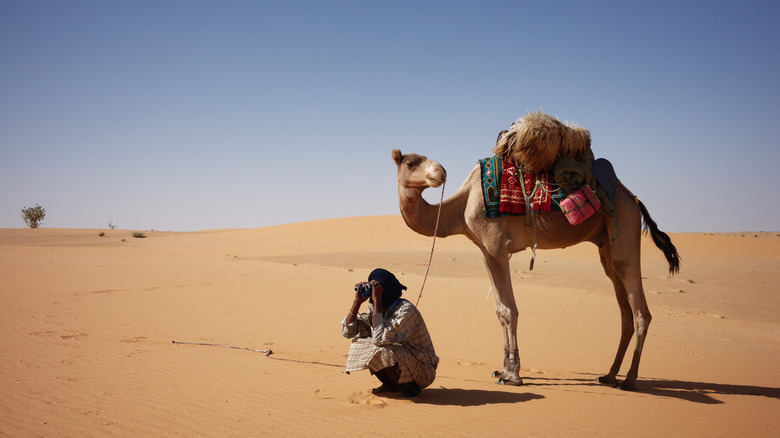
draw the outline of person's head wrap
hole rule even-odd
[[[371,272],[368,278],[368,281],[376,280],[382,286],[383,292],[382,301],[383,309],[387,309],[402,295],[402,291],[407,289],[407,287],[400,283],[392,273],[384,269],[378,268]],[[373,299],[369,300],[373,303]]]

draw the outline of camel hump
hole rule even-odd
[[[591,138],[588,130],[570,123],[564,124],[555,117],[543,112],[531,112],[517,120],[505,133],[500,134],[493,152],[497,155],[504,157],[508,156],[516,165],[521,166],[526,172],[537,172],[551,169],[558,158],[562,156],[569,156],[594,158],[591,148]]]

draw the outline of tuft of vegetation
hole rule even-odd
[[[688,279],[687,281],[692,284],[696,282],[692,279]]]
[[[99,237],[101,237],[105,236],[105,232],[101,231],[99,234]]]
[[[112,218],[108,223],[108,225],[109,229],[113,230],[117,228],[117,224],[115,223],[114,222]]]
[[[132,237],[137,238],[144,238],[147,236],[144,233],[140,232],[133,232],[132,235]]]
[[[22,209],[22,216],[24,221],[30,229],[37,228],[41,225],[46,213],[44,208],[37,204],[33,207],[26,207]]]

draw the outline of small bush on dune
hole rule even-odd
[[[26,207],[22,209],[22,215],[23,219],[29,228],[38,228],[42,222],[46,214],[45,209],[39,205],[36,204],[34,207]]]

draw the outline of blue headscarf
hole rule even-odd
[[[407,289],[407,287],[400,283],[394,275],[385,269],[378,268],[371,272],[368,278],[368,282],[375,280],[379,282],[382,287],[383,291],[382,301],[383,309],[386,310],[402,295],[402,291]],[[373,303],[373,299],[369,300]]]

